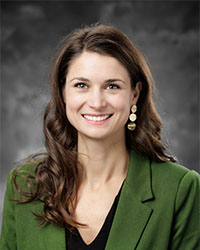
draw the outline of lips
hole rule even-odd
[[[83,115],[84,118],[90,121],[98,122],[103,121],[111,117],[113,115],[111,114],[107,115]]]

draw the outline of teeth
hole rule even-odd
[[[97,121],[102,121],[108,118],[109,116],[110,115],[98,116],[94,116],[84,115],[84,118],[88,119],[86,120]]]

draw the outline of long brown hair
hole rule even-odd
[[[126,127],[126,144],[128,149],[133,149],[148,156],[149,158],[158,162],[174,161],[173,157],[167,155],[165,146],[161,139],[161,120],[155,108],[152,96],[153,88],[153,80],[148,66],[144,58],[141,53],[127,37],[127,36],[114,27],[100,24],[75,30],[66,37],[59,45],[52,64],[51,71],[51,98],[46,108],[44,115],[44,125],[45,143],[47,154],[44,159],[37,164],[35,169],[34,178],[35,190],[30,192],[23,193],[27,199],[21,199],[21,202],[28,202],[42,199],[44,203],[44,210],[42,215],[35,215],[44,222],[53,222],[60,226],[64,226],[70,228],[80,225],[74,218],[74,209],[81,176],[81,168],[77,161],[77,131],[70,123],[67,118],[65,110],[65,105],[62,94],[62,90],[65,84],[65,79],[68,72],[68,68],[72,60],[84,51],[96,52],[105,55],[112,56],[125,66],[130,76],[132,89],[134,89],[138,81],[142,82],[142,89],[137,104],[137,125],[135,131],[131,132]],[[16,180],[17,173],[14,180],[17,187],[19,189]]]

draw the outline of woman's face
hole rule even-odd
[[[113,138],[120,137],[124,138],[125,134],[125,125],[129,116],[131,106],[136,103],[139,95],[139,87],[136,87],[134,91],[131,88],[130,78],[126,69],[119,61],[112,57],[93,52],[84,52],[74,59],[71,63],[68,69],[65,86],[63,90],[63,95],[66,105],[66,114],[69,121],[76,129],[79,136],[95,139]]]

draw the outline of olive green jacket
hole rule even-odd
[[[105,250],[191,250],[199,250],[199,199],[199,175],[194,171],[189,170],[179,165],[170,162],[162,163],[151,162],[148,158],[137,153],[131,152],[129,168],[121,193],[118,205]],[[39,201],[25,204],[20,204],[8,200],[13,197],[13,190],[11,182],[12,174],[12,170],[8,179],[7,191],[5,195],[2,232],[0,242],[0,250],[12,250],[16,249],[21,250],[62,250],[66,249],[65,242],[65,229],[49,223],[44,226],[39,226],[39,223],[32,214],[32,212],[41,213],[43,209],[43,203]],[[21,168],[33,172],[34,166],[30,164],[27,164]]]

